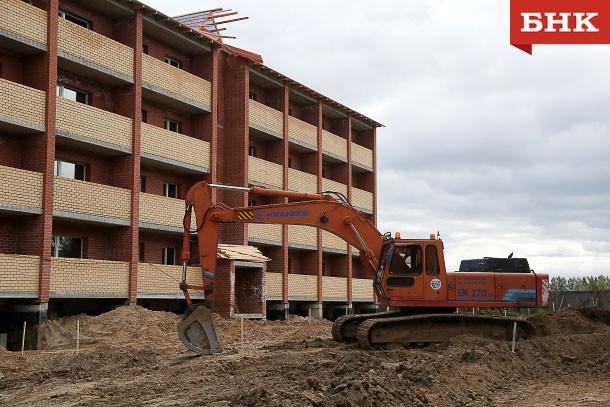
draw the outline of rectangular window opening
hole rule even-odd
[[[86,180],[86,165],[62,160],[55,160],[54,171],[54,175],[57,176],[79,180]]]
[[[64,86],[65,85],[58,84],[57,87],[57,93],[56,91],[57,96],[63,97],[68,99],[74,101],[85,104],[89,104],[89,93],[73,88]]]
[[[90,21],[70,12],[65,11],[60,9],[59,12],[59,17],[76,24],[88,29],[92,28],[91,27],[91,23]]]
[[[179,198],[179,193],[178,184],[168,183],[170,182],[165,182],[163,185],[163,195],[167,197],[174,198]]]
[[[176,248],[174,247],[163,247],[162,260],[162,264],[169,265],[176,265]]]
[[[52,239],[51,246],[52,254],[51,252],[52,257],[82,258],[84,258],[84,238],[80,237],[58,236],[53,236]]]
[[[177,68],[181,68],[182,66],[182,62],[179,60],[169,56],[166,56],[165,58],[165,62],[168,64]]]
[[[180,123],[176,121],[169,119],[165,119],[164,122],[164,127],[166,130],[178,133],[180,132]]]
[[[249,91],[249,99],[256,101],[257,101],[257,94],[255,92]]]

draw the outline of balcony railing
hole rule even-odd
[[[141,136],[141,151],[158,157],[173,160],[179,162],[188,164],[209,170],[210,166],[210,146],[208,142],[181,134],[163,129],[146,123],[142,123]]]
[[[313,275],[288,274],[288,293],[289,299],[317,299],[317,276]]]
[[[198,76],[192,74],[186,71],[175,67],[148,55],[143,54],[142,80],[144,85],[149,87],[158,92],[160,91],[168,96],[177,96],[180,100],[210,111],[211,101],[211,86],[210,82]]]
[[[60,18],[58,30],[58,48],[61,56],[71,59],[99,70],[105,71],[114,76],[118,76],[126,80],[133,81],[133,74],[134,70],[133,65],[134,52],[132,48],[111,39],[105,36],[66,20]]]
[[[306,145],[312,149],[317,151],[317,127],[292,116],[288,116],[288,132],[289,138],[293,139],[301,143]]]
[[[278,164],[252,156],[249,156],[249,162],[248,179],[256,183],[261,183],[273,187],[282,188],[283,184],[283,167]]]
[[[40,258],[37,256],[33,256],[10,254],[0,254],[0,297],[19,297],[24,295],[33,296],[37,294],[39,286],[39,272]]]
[[[43,45],[47,44],[47,13],[43,10],[37,7],[31,5],[21,0],[2,0],[0,3],[0,29]]]
[[[299,225],[288,225],[288,240],[289,244],[302,245],[304,246],[317,247],[317,229],[314,227]]]
[[[358,279],[354,278],[352,281],[352,300],[365,301],[372,301],[374,298],[373,291],[373,280],[369,279]]]
[[[331,154],[336,157],[346,161],[347,159],[347,140],[332,133],[322,129],[322,146],[323,152]]]
[[[372,150],[359,145],[355,143],[351,143],[351,158],[353,163],[372,170],[373,168],[373,157]]]
[[[131,191],[124,189],[95,183],[61,177],[55,177],[54,194],[54,215],[81,218],[94,220],[105,221],[110,223],[125,224],[129,224],[131,217]]]
[[[304,192],[311,193],[315,193],[319,192],[317,185],[317,178],[315,175],[300,171],[292,168],[288,168],[288,189],[292,191]]]
[[[57,122],[56,124],[58,133],[67,137],[84,137],[93,140],[96,144],[100,144],[110,148],[116,148],[117,145],[120,149],[131,151],[132,143],[132,119],[120,115],[67,99],[62,97],[57,97]]]
[[[181,230],[183,229],[183,220],[185,208],[185,204],[184,200],[146,193],[140,193],[140,204],[139,221],[149,227],[159,226],[164,229],[168,227]],[[191,230],[196,229],[195,216],[191,216]]]
[[[353,187],[352,188],[352,198],[351,203],[356,207],[368,211],[373,212],[373,193],[366,191]]]
[[[270,297],[281,298],[282,296],[282,273],[276,273],[266,272],[266,289],[267,287],[266,295],[269,300]]]
[[[0,207],[8,208],[17,211],[29,213],[41,213],[42,203],[43,175],[40,173],[23,170],[10,167],[0,166]]]
[[[249,118],[250,126],[259,128],[259,130],[267,130],[280,137],[283,137],[283,116],[282,112],[250,99],[249,100]]]
[[[248,224],[248,236],[250,240],[262,241],[269,242],[274,242],[280,244],[282,240],[282,225],[276,224]]]
[[[323,177],[322,182],[322,190],[324,191],[328,191],[339,192],[346,196],[347,196],[347,185],[337,182]]]
[[[137,286],[138,297],[162,297],[183,298],[183,294],[179,287],[179,283],[182,279],[182,266],[145,263],[138,263],[138,277]],[[203,285],[201,268],[197,267],[187,267],[187,282],[194,285]],[[194,291],[191,295],[198,295]]]
[[[50,286],[51,298],[72,297],[127,297],[129,281],[129,263],[116,261],[58,257],[51,260],[51,282]]]
[[[323,230],[322,233],[322,244],[323,248],[335,249],[345,251],[347,250],[347,245],[346,241],[331,233]]]
[[[0,78],[0,96],[2,101],[0,104],[0,121],[7,122],[19,126],[40,131],[44,131],[45,125],[45,111],[46,97],[45,92],[24,85]]]
[[[347,278],[336,277],[322,276],[322,286],[323,300],[347,300]]]

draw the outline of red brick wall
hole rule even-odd
[[[191,73],[191,60],[188,55],[173,47],[152,37],[143,34],[143,45],[148,46],[148,55],[165,62],[166,55],[183,63],[181,69]]]
[[[164,128],[164,120],[168,119],[176,121],[180,123],[180,133],[191,136],[191,118],[189,115],[176,112],[159,105],[157,105],[145,100],[142,103],[142,110],[146,111],[147,118],[146,122],[157,127]]]
[[[108,227],[101,225],[61,222],[56,221],[53,225],[52,236],[62,236],[81,237],[85,238],[85,258],[101,260],[129,261],[126,250],[125,243],[125,235],[128,230],[128,227]]]
[[[302,251],[290,250],[288,254],[289,259],[290,267],[289,273],[298,274],[317,275],[318,273],[317,257],[315,256],[313,252],[307,251]]]
[[[21,136],[17,136],[4,133],[0,133],[0,165],[12,167],[17,168],[22,168],[22,155],[23,149],[22,145]]]
[[[353,278],[359,278],[364,279],[362,278],[372,279],[373,277],[366,268],[360,261],[358,257],[352,257],[352,262]]]
[[[69,73],[60,70],[58,73],[57,83],[89,93],[89,105],[94,107],[112,112],[115,112],[115,105],[113,95],[115,91],[111,88],[74,76]]]
[[[142,168],[141,167],[140,175],[146,177],[146,193],[158,195],[163,195],[163,186],[164,182],[170,182],[168,183],[178,184],[179,199],[184,199],[184,197],[189,188],[196,182],[200,181],[204,177],[197,175],[187,175],[179,174],[147,166]]]
[[[0,51],[0,77],[11,81],[19,83],[23,83],[24,78],[23,77],[23,59]]]
[[[110,38],[113,38],[113,25],[111,20],[100,14],[93,11],[81,3],[67,0],[60,0],[59,5],[60,9],[70,12],[78,16],[89,20],[92,24],[91,29],[96,32]]]
[[[17,236],[19,228],[18,227],[18,221],[14,217],[6,216],[0,216],[0,253],[5,254],[17,254]]]
[[[323,253],[324,272],[324,276],[340,277],[347,278],[348,276],[348,271],[347,262],[349,259],[349,257],[345,255],[333,254]]]
[[[262,311],[263,300],[262,279],[263,276],[262,269],[248,268],[244,268],[235,270],[235,304],[240,313],[261,313]]]
[[[144,244],[144,262],[150,263],[161,264],[162,262],[162,257],[163,247],[176,247],[176,258],[177,264],[181,263],[179,259],[182,245],[181,237],[177,235],[165,235],[141,231],[140,234],[140,240],[139,242]],[[197,253],[193,253],[196,245],[192,244],[191,247],[191,258],[195,260]]]

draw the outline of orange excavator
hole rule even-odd
[[[443,250],[443,242],[433,234],[427,239],[403,239],[380,233],[364,214],[352,206],[342,194],[329,192],[315,194],[254,187],[248,188],[198,182],[187,192],[182,252],[183,276],[180,286],[188,304],[187,310],[178,328],[180,339],[192,351],[205,354],[222,352],[213,324],[210,307],[213,303],[214,274],[216,267],[219,227],[221,223],[251,223],[305,225],[312,226],[331,232],[359,250],[359,258],[371,275],[375,294],[380,305],[394,311],[366,314],[342,316],[335,321],[332,330],[333,339],[342,342],[356,342],[369,347],[380,347],[384,345],[441,342],[459,334],[475,334],[493,338],[526,338],[533,334],[533,327],[523,318],[479,315],[456,313],[457,308],[534,308],[547,306],[549,293],[549,274],[534,273],[525,259],[495,259],[465,260],[463,271],[446,272]],[[291,202],[234,208],[211,201],[211,188],[231,189],[265,196],[289,198]],[[190,285],[186,280],[186,266],[190,259],[190,241],[193,234],[197,235],[204,286]],[[206,301],[202,304],[193,304],[188,290],[202,290]],[[196,215],[196,232],[189,229],[193,207]]]

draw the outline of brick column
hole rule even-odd
[[[53,221],[54,160],[55,154],[56,104],[57,68],[58,34],[58,20],[59,0],[48,0],[41,4],[47,12],[47,52],[44,56],[44,69],[47,73],[39,72],[45,76],[44,84],[40,81],[41,87],[46,93],[45,126],[46,131],[43,142],[43,163],[44,167],[43,174],[42,221],[40,233],[41,238],[40,251],[40,269],[38,301],[48,303],[50,294],[51,262],[51,245]]]
[[[317,132],[317,175],[318,185],[317,187],[318,191],[322,191],[322,116],[322,104],[318,100],[317,107],[317,118],[316,122]],[[317,235],[318,250],[317,253],[317,266],[318,264],[317,273],[317,293],[320,319],[322,315],[323,291],[322,289],[323,273],[323,255],[322,234],[322,230],[318,228]]]
[[[217,263],[214,285],[214,298],[213,311],[221,316],[225,318],[229,318],[234,314],[235,296],[235,268],[234,261],[230,260],[219,260]]]
[[[283,128],[283,133],[284,135],[282,143],[283,151],[282,163],[283,169],[283,189],[288,191],[288,167],[289,145],[288,123],[289,121],[289,86],[285,83],[284,86],[282,96]],[[288,229],[288,225],[282,225],[282,256],[281,260],[282,274],[282,300],[284,307],[285,318],[287,318],[289,313],[288,288],[288,262],[289,252]],[[288,203],[288,198],[282,198],[283,203]]]
[[[347,191],[347,195],[349,202],[352,202],[352,187],[353,183],[352,172],[352,151],[351,147],[352,139],[352,125],[351,115],[348,115],[347,124],[347,168],[348,174]],[[353,264],[352,247],[348,244],[348,252],[346,261],[347,271],[347,291],[348,307],[351,314],[352,307],[352,292]]]

